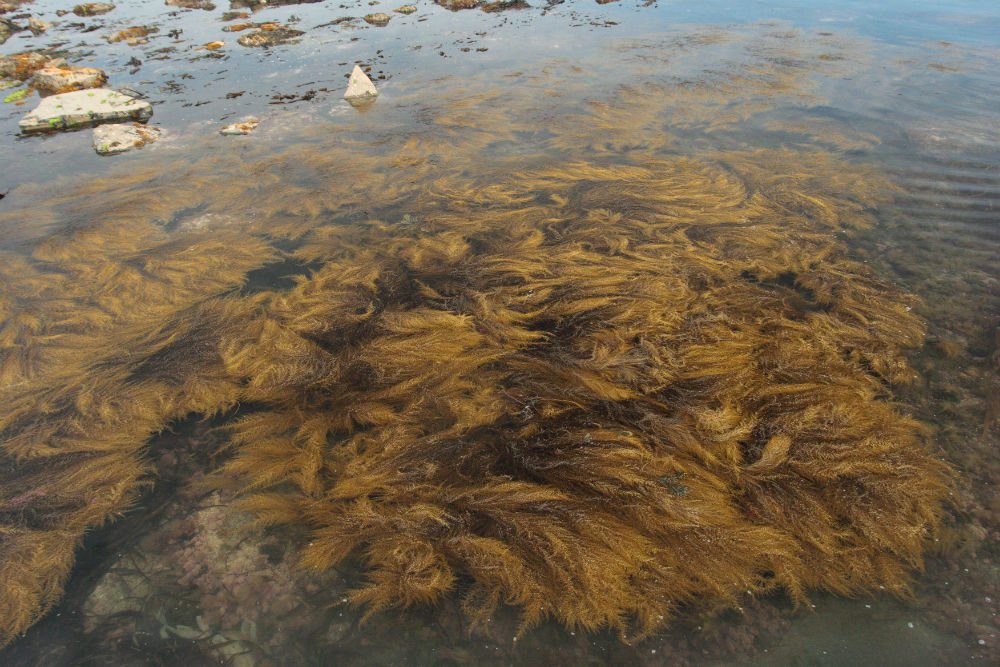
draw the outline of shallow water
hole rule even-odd
[[[998,265],[1000,12],[989,3],[840,3],[808,9],[774,3],[613,3],[569,3],[501,13],[448,12],[429,3],[383,28],[313,26],[374,10],[365,3],[295,5],[263,10],[253,20],[291,20],[307,32],[300,42],[264,51],[238,47],[216,19],[223,9],[165,14],[159,3],[146,1],[85,22],[107,26],[91,34],[64,27],[40,38],[13,36],[0,54],[66,39],[71,62],[105,67],[113,83],[149,92],[166,140],[112,160],[92,155],[87,132],[18,139],[15,121],[32,105],[4,107],[0,127],[8,166],[0,177],[5,329],[4,402],[43,421],[66,400],[82,415],[104,400],[115,417],[95,433],[58,431],[52,446],[119,447],[144,464],[120,473],[133,486],[144,472],[154,479],[117,523],[89,530],[60,603],[4,651],[10,664],[488,664],[991,664],[997,660],[997,444],[1000,349]],[[684,228],[690,247],[664,256],[670,262],[745,263],[799,315],[817,310],[815,292],[765,278],[769,267],[793,266],[820,248],[853,288],[879,307],[910,305],[927,326],[924,342],[905,352],[917,381],[890,383],[901,408],[929,426],[928,448],[958,471],[955,495],[909,599],[867,594],[850,599],[814,592],[796,610],[783,594],[745,596],[721,614],[686,603],[669,626],[632,645],[610,632],[569,631],[553,620],[519,636],[517,612],[503,609],[472,634],[455,601],[384,612],[359,625],[364,607],[338,603],[365,577],[355,558],[315,576],[294,569],[296,549],[312,539],[300,525],[247,533],[231,494],[202,484],[231,434],[215,429],[276,398],[219,382],[201,352],[215,344],[189,315],[207,303],[238,303],[290,292],[304,275],[397,251],[424,283],[442,289],[435,262],[452,261],[430,240],[479,234],[486,249],[507,223],[555,231],[547,215],[582,221],[597,210],[625,221],[659,215]],[[373,65],[382,95],[362,113],[339,100],[344,74],[356,60]],[[160,36],[141,47],[104,44],[99,36],[135,22],[160,24]],[[264,120],[250,137],[219,137],[217,126],[250,112]],[[756,215],[755,191],[767,202],[756,249],[737,231],[719,236]],[[857,345],[906,347],[896,328],[873,324]],[[473,244],[468,278],[496,256]],[[665,475],[671,494],[701,493],[696,484]],[[307,101],[272,106],[272,95],[319,91]],[[194,47],[220,37],[229,43],[217,59]],[[406,288],[390,298],[405,304],[436,299]],[[653,206],[669,177],[680,199]],[[259,576],[248,590],[226,576],[250,570]],[[251,331],[256,317],[236,309],[226,316]],[[601,242],[642,245],[634,230]],[[453,294],[444,310],[478,313]],[[4,498],[9,510],[34,498],[29,492]],[[569,376],[553,386],[581,401]],[[130,75],[123,62],[138,52],[143,67]],[[783,313],[765,298],[758,307],[768,318]],[[570,292],[545,304],[555,310],[574,301]],[[289,301],[290,317],[306,318],[304,305]],[[160,62],[152,51],[170,45],[179,49]],[[5,452],[26,444],[9,431]],[[275,371],[251,366],[251,383]],[[24,6],[50,19],[48,3]],[[4,482],[20,478],[9,457]],[[207,423],[187,413],[220,413]],[[606,268],[625,266],[609,251]],[[408,353],[384,342],[387,356]],[[294,401],[316,400],[305,388]],[[388,357],[382,374],[398,372]]]

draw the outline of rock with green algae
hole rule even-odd
[[[43,98],[36,108],[19,121],[19,129],[25,133],[30,133],[69,129],[110,122],[123,121],[144,121],[149,119],[153,113],[151,104],[106,88],[99,88],[59,94]]]

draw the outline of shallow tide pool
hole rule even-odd
[[[109,86],[149,100],[160,141],[112,158],[94,154],[90,129],[24,137],[16,122],[39,102],[33,90],[0,106],[0,577],[0,663],[15,665],[965,665],[1000,661],[998,597],[1000,378],[1000,9],[988,2],[556,2],[508,3],[453,11],[424,0],[408,15],[383,2],[323,2],[189,9],[131,0],[100,16],[56,15],[69,4],[35,0],[0,16],[26,26],[28,14],[53,23],[45,32],[16,31],[0,47],[0,57],[32,49],[108,72]],[[364,66],[381,93],[373,104],[356,109],[341,98],[353,65]],[[272,22],[304,33],[267,49],[240,45],[236,38]],[[108,42],[108,35],[135,25],[155,27],[144,43]],[[221,136],[218,129],[251,115],[261,124],[247,136]],[[382,28],[361,18],[379,10],[392,16]]]

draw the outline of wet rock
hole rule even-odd
[[[210,11],[215,9],[215,5],[208,0],[165,0],[166,5],[189,9],[198,9]]]
[[[117,121],[130,120],[144,121],[152,116],[152,106],[147,102],[139,100],[106,88],[99,88],[59,94],[44,98],[35,109],[24,117],[19,123],[20,130],[25,133],[41,132],[67,129]]]
[[[110,3],[105,3],[95,2],[76,5],[72,10],[75,15],[82,17],[86,17],[99,15],[107,13],[115,9],[115,5]]]
[[[28,28],[36,37],[49,29],[52,24],[41,20],[36,17],[30,17],[28,23]]]
[[[208,43],[204,44],[201,48],[212,51],[217,50],[225,46],[225,42],[216,40]]]
[[[161,132],[159,128],[151,127],[139,123],[102,124],[94,128],[92,143],[95,151],[101,155],[112,155],[121,153],[153,143],[159,140]]]
[[[221,21],[229,21],[241,19],[246,19],[250,17],[250,12],[242,11],[225,11],[221,16]]]
[[[279,45],[292,40],[304,34],[304,32],[276,24],[263,24],[259,29],[252,33],[241,36],[238,40],[239,44],[246,47],[269,47]]]
[[[159,28],[154,26],[136,26],[121,30],[111,35],[106,38],[109,43],[125,42],[129,45],[135,45],[148,43],[148,36],[159,31]]]
[[[260,122],[256,117],[248,117],[239,122],[228,125],[220,129],[220,134],[227,136],[247,135],[254,131],[258,126]]]
[[[373,13],[365,16],[364,19],[367,23],[380,27],[387,25],[391,19],[390,15],[383,13]]]
[[[360,67],[355,65],[350,76],[347,89],[343,97],[354,106],[361,106],[373,103],[379,93],[370,79]]]
[[[530,9],[530,4],[524,0],[501,0],[493,2],[487,2],[480,5],[481,10],[487,13],[493,13],[511,10]]]
[[[436,4],[452,11],[456,11],[464,9],[471,9],[476,7],[480,4],[481,0],[434,0]]]
[[[417,11],[416,6],[412,5],[404,5],[395,9],[394,12],[406,15],[411,14]]]
[[[37,71],[43,67],[55,65],[57,61],[43,54],[34,52],[24,52],[0,58],[0,76],[21,81],[27,80]]]
[[[257,27],[259,25],[254,23],[248,22],[243,22],[225,26],[222,29],[223,32],[240,32]]]
[[[55,67],[47,66],[36,71],[29,83],[44,97],[57,94],[88,89],[99,88],[107,82],[107,75],[103,70],[96,68],[62,66],[64,67]]]
[[[4,44],[11,35],[23,29],[12,21],[5,19],[0,19],[0,44]]]

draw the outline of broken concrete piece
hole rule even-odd
[[[43,98],[37,107],[19,122],[20,131],[27,133],[59,130],[124,120],[133,120],[144,121],[153,115],[152,106],[147,102],[139,100],[106,88],[99,88],[59,94]]]
[[[82,17],[94,16],[106,13],[115,9],[115,4],[107,3],[94,2],[77,5],[72,10],[75,15]]]
[[[356,64],[350,76],[346,92],[343,97],[354,106],[369,104],[375,100],[379,93],[370,79],[361,68]]]
[[[95,127],[93,131],[93,146],[96,152],[101,155],[111,155],[124,152],[156,142],[161,137],[159,128],[151,127],[138,123],[123,123],[121,124],[106,124]]]
[[[254,117],[246,117],[243,121],[225,126],[220,130],[220,134],[226,136],[245,135],[249,134],[256,129],[260,121]]]
[[[44,97],[57,94],[87,89],[99,88],[107,82],[107,76],[103,70],[95,68],[79,67],[58,67],[46,66],[36,71],[29,83],[33,87]]]

